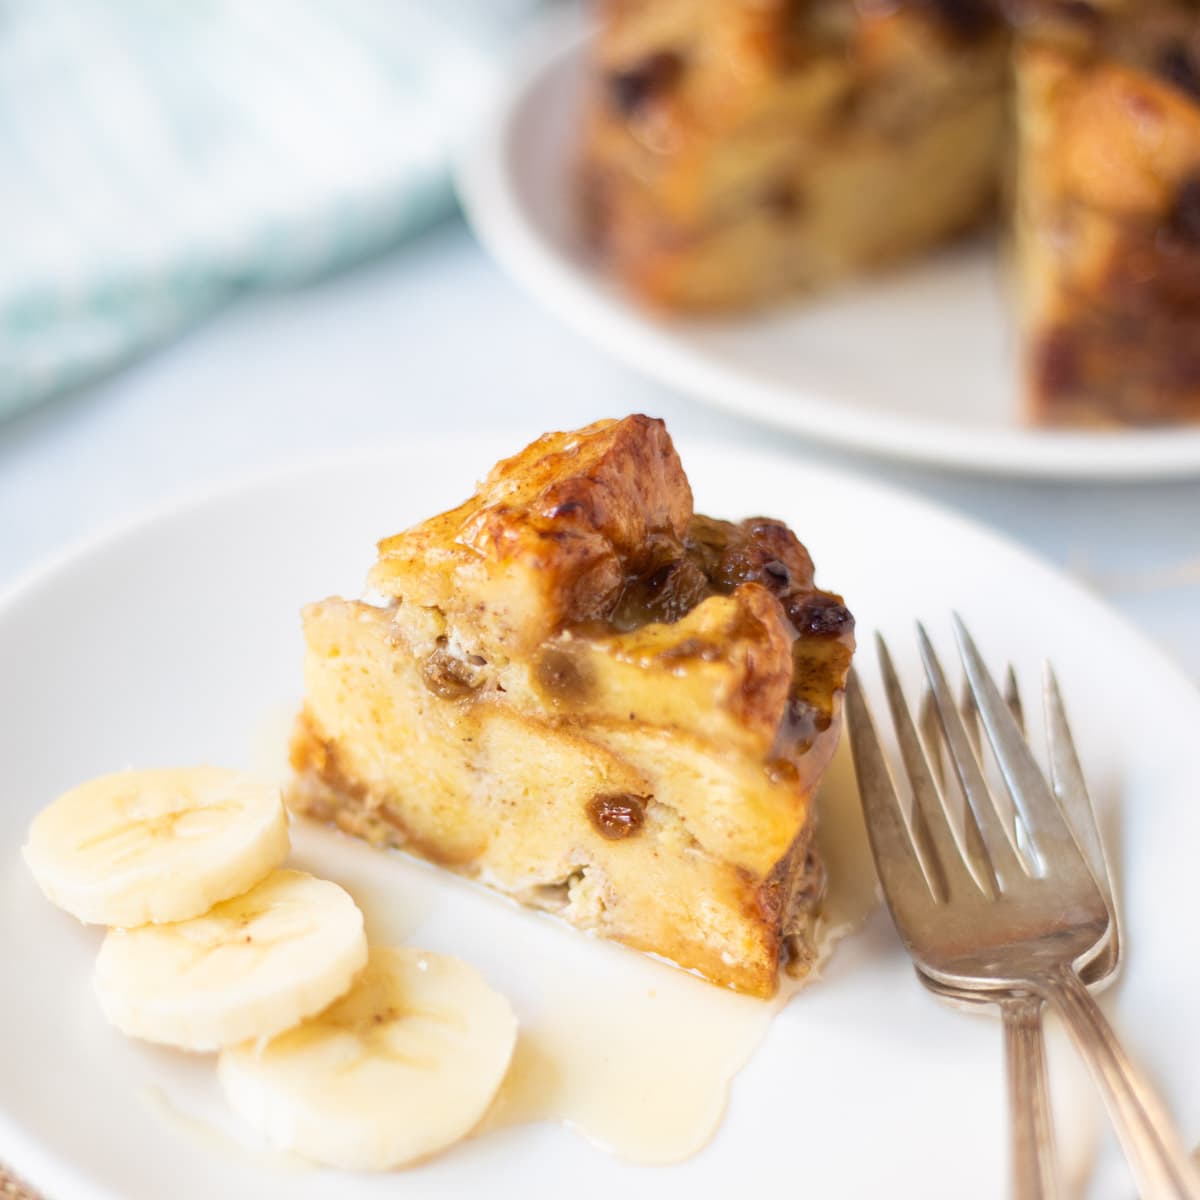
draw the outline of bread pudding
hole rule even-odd
[[[656,308],[684,312],[744,309],[820,287],[921,253],[1014,207],[998,200],[1015,194],[1030,414],[1047,423],[1145,423],[1200,419],[1200,68],[1200,6],[1192,0],[620,0],[601,0],[582,135],[581,203],[585,227],[599,254],[639,299]]]
[[[596,83],[586,117],[583,201],[590,232],[606,257],[639,295],[656,305],[683,310],[727,309],[753,305],[799,289],[810,289],[923,249],[977,223],[993,206],[999,181],[1008,70],[1007,40],[998,22],[976,5],[921,2],[857,5],[845,0],[800,3],[764,0],[606,0],[595,50]]]
[[[839,737],[841,696],[854,645],[852,618],[839,596],[816,588],[810,555],[783,522],[760,517],[735,523],[696,515],[687,478],[662,421],[633,416],[539,438],[515,457],[499,462],[468,501],[382,542],[368,582],[377,603],[332,598],[304,610],[306,701],[292,742],[292,808],[381,845],[402,848],[598,934],[660,956],[719,984],[762,997],[774,993],[783,963],[800,973],[811,961],[813,923],[824,880],[813,849],[813,792]]]

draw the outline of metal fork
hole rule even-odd
[[[1059,1010],[1101,1089],[1144,1198],[1200,1199],[1200,1181],[1164,1108],[1124,1051],[1075,970],[1102,950],[1111,925],[1103,895],[1017,725],[964,626],[956,619],[959,648],[971,693],[1005,785],[1003,793],[993,794],[927,634],[918,626],[920,647],[944,745],[978,832],[978,846],[967,846],[965,829],[953,822],[904,698],[897,688],[888,699],[913,795],[911,812],[902,808],[856,674],[847,687],[847,717],[859,787],[874,859],[896,927],[921,971],[948,987],[986,993],[1030,993],[1041,997]],[[1013,808],[1020,819],[1024,840],[1009,815]],[[1051,722],[1050,741],[1065,737]],[[890,661],[881,638],[880,659]]]
[[[1022,992],[987,993],[948,987],[917,969],[919,979],[935,994],[959,1004],[999,1008],[1003,1022],[1008,1084],[1011,1146],[1011,1193],[1015,1200],[1051,1200],[1059,1194],[1057,1158],[1048,1084],[1043,1018],[1044,1001],[1038,995]],[[1119,966],[1121,951],[1118,913],[1112,889],[1111,873],[1069,727],[1056,678],[1047,665],[1043,687],[1047,726],[1055,732],[1049,740],[1050,784],[1100,889],[1109,913],[1109,933],[1100,951],[1079,970],[1083,982],[1094,990],[1109,982]],[[919,727],[927,756],[945,795],[946,784],[940,725],[933,693],[926,686],[919,711]],[[968,682],[963,689],[959,705],[964,724],[977,756],[981,754],[979,715]],[[1010,664],[1004,676],[1004,701],[1023,734],[1026,720],[1015,672]],[[881,655],[885,687],[891,707],[904,700],[900,684],[886,649]],[[959,814],[969,825],[964,840],[976,847],[981,836],[969,811]]]

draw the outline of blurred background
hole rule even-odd
[[[0,0],[0,588],[11,583],[36,561],[155,502],[279,464],[393,441],[424,432],[506,431],[514,440],[636,409],[665,417],[675,437],[784,449],[800,470],[816,457],[903,484],[997,526],[1094,585],[1200,678],[1200,486],[1191,482],[1110,485],[1022,482],[881,463],[725,417],[618,365],[532,302],[487,258],[457,213],[450,167],[534,21],[571,4],[515,0]]]
[[[452,205],[447,168],[453,143],[487,83],[494,57],[536,0],[443,0],[436,4],[357,0],[193,0],[165,5],[126,0],[6,0],[0,7],[0,199],[7,236],[0,287],[0,321],[7,335],[0,365],[0,411],[10,411],[79,385],[142,355],[247,291],[299,284],[370,258],[445,215]]]

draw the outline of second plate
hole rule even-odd
[[[1200,429],[1082,432],[1046,431],[1022,426],[1019,412],[1014,325],[996,247],[981,241],[831,296],[748,317],[698,320],[656,318],[631,303],[590,257],[579,233],[573,180],[581,95],[587,68],[587,34],[559,17],[546,28],[514,68],[460,163],[457,184],[467,216],[482,242],[508,270],[562,318],[636,369],[700,400],[766,424],[860,450],[973,471],[1062,478],[1160,478],[1200,474]]]

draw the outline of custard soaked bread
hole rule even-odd
[[[515,457],[498,463],[467,503],[382,542],[369,584],[386,604],[330,599],[306,608],[306,704],[292,745],[294,808],[380,844],[402,847],[587,929],[662,956],[736,990],[769,996],[784,961],[805,967],[822,877],[811,846],[814,789],[838,741],[842,689],[853,649],[853,620],[839,598],[814,587],[812,560],[785,524],[761,517],[737,524],[696,516],[683,468],[661,421],[636,416],[540,438]]]

